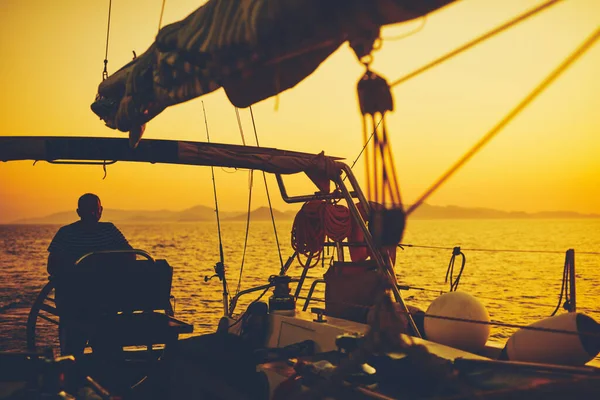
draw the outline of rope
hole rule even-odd
[[[457,290],[459,283],[461,277],[466,263],[466,258],[464,254],[459,247],[454,247],[452,253],[451,259],[450,259],[448,267],[445,278],[445,283],[448,283],[448,278],[450,278],[450,292]],[[454,267],[456,257],[460,255],[462,259],[461,267],[457,276],[455,280],[453,277]]]
[[[300,264],[305,268],[311,268],[317,265],[323,250],[323,243],[325,240],[325,235],[321,220],[321,211],[322,201],[318,200],[313,200],[305,203],[296,215],[292,228],[291,237],[291,245],[293,249],[297,254],[297,258]],[[300,254],[309,258],[308,263],[303,263],[300,259]],[[311,259],[314,260],[314,264],[310,264]]]
[[[596,41],[600,36],[600,27],[595,32],[590,35],[579,48],[578,48],[568,57],[512,110],[473,147],[431,186],[406,212],[407,217],[413,212],[434,192],[451,176],[502,130],[506,125],[524,109],[558,77],[569,68],[571,64],[587,51]]]
[[[103,80],[107,79],[108,77],[108,72],[107,67],[108,61],[109,39],[110,30],[111,14],[112,4],[112,0],[109,0],[108,15],[107,29],[106,40],[105,50],[104,67],[102,74]]]
[[[500,26],[446,54],[408,74],[398,79],[390,84],[390,88],[401,84],[442,63],[459,54],[484,41],[504,31],[555,4],[562,0],[551,0],[533,9],[528,11]]]
[[[317,265],[321,257],[324,247],[324,243],[327,237],[338,242],[342,241],[350,235],[352,229],[350,212],[347,207],[322,200],[312,200],[305,203],[296,215],[292,228],[291,243],[292,248],[296,252],[299,263],[305,268],[311,268]],[[308,257],[309,261],[303,263],[300,258],[301,255]]]
[[[570,280],[574,258],[574,254],[572,250],[566,251],[563,273],[563,277],[561,285],[561,289],[558,302],[551,316],[555,315],[561,306],[563,295],[565,298],[565,302],[563,306],[565,309],[571,311],[571,300],[570,295],[568,292],[570,288]]]
[[[266,194],[268,202],[274,233],[280,261],[281,268],[284,269],[284,263],[283,261],[281,247],[279,242],[277,230],[269,191],[266,178],[266,173],[262,170],[263,179],[265,186]],[[252,121],[253,128],[255,136],[257,147],[260,147],[256,128],[255,121],[253,114],[252,106],[249,107]]]

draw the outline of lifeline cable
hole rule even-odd
[[[550,308],[555,306],[551,304],[513,299],[495,298],[497,297],[483,296],[478,294],[475,296],[479,299],[483,299],[497,301],[516,303]],[[407,291],[412,290],[435,293],[441,295],[449,292],[442,289],[438,289],[425,287],[420,287],[408,285],[398,285],[399,290]],[[587,307],[578,307],[578,310],[586,311],[596,313],[600,313],[600,310]],[[318,299],[310,299],[316,301]]]
[[[486,252],[496,252],[519,253],[531,253],[554,254],[564,254],[564,251],[544,250],[515,249],[495,249],[473,248],[461,248],[465,251]],[[401,243],[397,245],[400,247],[419,248],[429,249],[446,250],[453,250],[454,247],[434,246],[422,245],[418,245]],[[577,251],[577,254],[596,255],[600,255],[600,252],[584,251]]]

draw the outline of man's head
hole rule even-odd
[[[83,222],[95,223],[99,221],[101,217],[103,208],[102,208],[100,200],[98,196],[94,194],[90,193],[86,193],[79,198],[78,202],[78,206],[77,213]]]

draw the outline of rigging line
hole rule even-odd
[[[107,68],[108,60],[109,42],[110,28],[111,16],[112,4],[112,0],[109,0],[108,17],[107,28],[106,41],[105,50],[104,67],[102,75],[104,80],[108,77],[108,73]]]
[[[273,211],[272,204],[266,178],[266,172],[262,171],[263,178],[265,186],[267,198],[273,226],[278,253],[280,261],[281,268],[283,269],[284,265],[281,248],[280,245]],[[249,107],[254,132],[256,141],[257,147],[260,147],[257,132],[257,130],[253,113],[252,106]]]
[[[214,168],[215,167],[211,166],[211,173],[212,177],[214,198],[217,223],[219,246],[220,260],[224,265],[224,255],[222,243],[220,220],[218,205],[217,192],[215,177],[214,172]],[[210,143],[209,131],[207,122],[207,118],[205,110],[204,102],[202,100],[202,105],[205,123],[207,139],[208,143]]]
[[[493,138],[513,119],[524,109],[557,78],[565,71],[596,42],[600,36],[600,28],[599,28],[587,38],[579,48],[578,48],[568,57],[554,70],[528,95],[495,126],[445,173],[406,211],[407,217],[414,211],[435,191],[451,176],[459,169]]]
[[[526,12],[496,28],[486,33],[446,54],[417,69],[411,72],[391,83],[389,87],[394,87],[403,83],[440,64],[459,54],[484,41],[527,19],[553,5],[563,0],[551,0]]]
[[[162,3],[161,11],[158,26],[158,31],[159,33],[162,25],[162,24],[164,12],[166,0],[163,0]]]
[[[234,297],[238,295],[240,291],[245,259],[249,234],[250,216],[251,211],[252,189],[252,183],[249,188],[248,205],[247,212],[246,229],[244,242],[244,246],[242,256],[238,282],[235,295]],[[250,174],[252,178],[252,171],[251,169]]]
[[[382,117],[377,124],[373,130],[373,131],[369,137],[361,150],[352,164],[350,168],[352,169],[359,159],[364,152],[366,148],[376,132],[379,126],[383,120],[383,115]],[[346,177],[344,177],[345,181]]]
[[[243,129],[240,117],[239,110],[236,106],[235,109],[238,125],[240,132],[242,140],[243,145],[246,146],[245,137],[243,131]]]
[[[249,188],[248,203],[246,225],[245,237],[240,269],[237,287],[236,290],[236,295],[238,294],[241,288],[241,284],[246,253],[249,233],[250,218],[251,210],[252,191],[253,187],[253,170],[249,170]],[[234,107],[241,136],[243,145],[246,146],[246,144],[240,117],[239,110],[237,107]]]

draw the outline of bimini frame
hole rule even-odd
[[[0,161],[34,160],[34,162],[43,161],[56,164],[99,164],[104,166],[121,161],[228,167],[258,170],[275,174],[282,198],[289,203],[296,203],[319,199],[342,199],[346,200],[352,216],[362,231],[366,245],[372,251],[373,257],[380,271],[388,280],[395,299],[406,313],[415,336],[421,336],[408,311],[397,286],[392,263],[388,255],[376,250],[372,236],[353,199],[357,197],[369,213],[369,204],[350,168],[336,157],[268,148],[199,142],[145,139],[134,149],[130,148],[128,139],[88,137],[56,137],[24,136],[19,137],[0,137]],[[316,185],[319,190],[310,195],[289,196],[283,180],[283,175],[305,173]],[[224,313],[229,316],[233,313],[237,298],[229,305],[225,295],[223,301]],[[329,182],[334,182],[335,190],[329,190]],[[227,284],[223,276],[223,285]],[[303,279],[297,284],[302,285]]]

